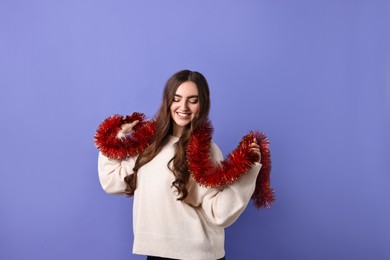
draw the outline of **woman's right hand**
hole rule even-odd
[[[255,153],[258,157],[258,161],[260,164],[261,160],[261,154],[260,147],[256,139],[257,138],[253,138],[253,142],[249,145],[250,149],[251,152]]]
[[[120,139],[124,138],[127,135],[132,132],[133,129],[136,124],[139,123],[139,120],[137,120],[133,121],[134,122],[123,124],[121,127],[121,131],[120,129],[117,135],[117,138]]]

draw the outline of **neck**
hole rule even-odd
[[[179,126],[175,124],[174,124],[173,128],[173,132],[172,135],[176,137],[181,137],[183,131],[183,127]]]

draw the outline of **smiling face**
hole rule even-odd
[[[171,117],[173,121],[173,135],[179,137],[181,136],[182,131],[184,127],[190,123],[194,118],[198,116],[199,111],[200,107],[198,90],[197,86],[194,82],[190,81],[184,81],[177,89],[174,98],[170,107]]]

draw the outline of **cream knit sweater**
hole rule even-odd
[[[202,187],[191,178],[188,185],[189,195],[183,202],[177,200],[177,193],[175,188],[171,187],[175,177],[166,165],[174,155],[175,145],[179,138],[171,136],[168,142],[154,159],[139,169],[133,205],[133,225],[134,239],[133,254],[149,255],[179,259],[213,260],[224,257],[224,228],[232,224],[236,220],[246,207],[254,191],[256,178],[261,167],[261,163],[257,163],[234,184],[219,189]],[[131,157],[123,161],[111,159],[99,153],[98,169],[100,182],[106,192],[112,194],[123,194],[126,186],[123,179],[132,172],[136,157]],[[211,149],[212,160],[218,162],[223,160],[223,156],[217,145],[212,142]]]

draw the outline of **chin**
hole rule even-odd
[[[175,121],[176,125],[183,127],[188,125],[189,124],[193,121],[193,118],[188,118],[184,119],[179,117],[180,116],[175,116],[174,119],[174,123]]]
[[[175,124],[181,127],[184,127],[190,124],[192,122],[190,121],[183,122],[182,120],[175,120],[175,122],[174,120]]]

